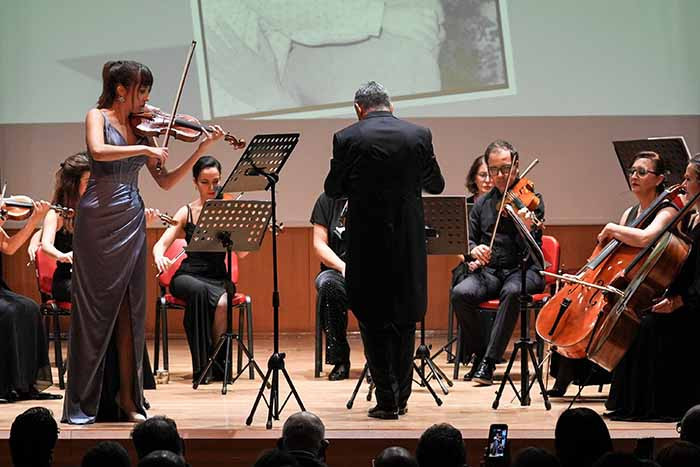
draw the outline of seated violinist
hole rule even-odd
[[[226,331],[226,317],[227,299],[225,284],[229,279],[225,262],[226,252],[196,252],[188,254],[171,280],[170,291],[174,296],[185,301],[186,305],[183,322],[192,358],[193,381],[197,381],[208,362],[208,358],[218,337]],[[180,208],[173,217],[176,223],[168,227],[152,249],[158,271],[163,272],[171,266],[172,260],[166,257],[165,253],[176,238],[184,238],[190,242],[203,207],[207,200],[214,198],[221,178],[221,163],[212,156],[207,155],[199,158],[193,167],[193,182],[199,195],[196,200]],[[212,378],[223,379],[222,367],[214,365],[211,374],[206,375],[203,384],[210,382]],[[240,259],[248,253],[236,253]],[[224,194],[224,199],[230,199],[228,194]],[[219,356],[223,357],[223,352],[219,352]]]
[[[675,206],[669,201],[665,201],[657,212],[638,226],[633,226],[639,214],[649,207],[663,190],[666,170],[664,161],[657,153],[645,151],[636,154],[632,165],[627,171],[630,188],[638,203],[625,210],[618,224],[609,222],[597,236],[600,245],[604,245],[610,241],[615,239],[626,245],[641,248],[647,246],[656,235],[670,222],[676,211]],[[556,380],[554,387],[547,392],[550,397],[559,397],[564,396],[570,383],[575,380],[581,383],[600,384],[609,382],[607,372],[586,359],[570,359],[554,354],[552,360],[551,371]],[[595,374],[600,375],[600,380],[591,379]]]
[[[44,219],[41,240],[41,250],[57,261],[57,267],[54,273],[52,285],[52,296],[56,301],[71,302],[71,267],[73,260],[73,218],[64,218],[54,211],[49,211]],[[78,153],[67,158],[62,162],[56,176],[53,203],[76,210],[79,199],[85,192],[90,175],[90,163],[86,155],[82,153]]]
[[[11,291],[0,277],[0,398],[5,402],[21,399],[47,399],[60,398],[60,396],[40,392],[52,385],[52,379],[46,339],[39,306],[33,300]],[[33,202],[33,212],[23,227],[11,237],[1,228],[6,219],[0,215],[0,253],[12,255],[29,239],[37,225],[48,211],[50,205],[45,201]]]
[[[454,286],[451,292],[451,302],[462,330],[462,356],[476,355],[472,368],[465,376],[465,380],[473,380],[482,385],[492,385],[495,365],[503,355],[517,320],[519,308],[518,296],[521,288],[520,259],[526,248],[512,220],[507,216],[501,216],[492,249],[489,245],[494,231],[503,193],[510,175],[511,187],[518,179],[518,165],[513,160],[516,151],[509,142],[498,140],[491,143],[485,151],[484,160],[494,187],[476,201],[469,215],[469,255],[480,262],[481,267],[467,275],[464,279]],[[478,305],[487,300],[497,298],[501,301],[490,335],[483,335],[480,321]],[[540,201],[539,207],[532,213],[525,209],[517,212],[537,242],[541,246],[541,231],[532,227],[532,215],[544,221],[544,205],[540,194],[536,194]],[[531,263],[526,274],[526,289],[529,294],[541,292],[544,287],[544,280]]]
[[[678,421],[688,409],[700,402],[700,376],[695,369],[700,356],[697,346],[697,331],[700,327],[700,223],[697,215],[700,202],[696,201],[687,220],[685,231],[692,241],[690,252],[679,273],[662,298],[652,308],[650,313],[643,314],[636,337],[613,373],[613,380],[606,406],[611,412],[610,416],[617,420],[646,421]],[[689,162],[684,175],[684,182],[689,200],[700,192],[700,153]]]

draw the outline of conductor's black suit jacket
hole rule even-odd
[[[347,196],[349,200],[346,224],[348,237],[346,276],[350,307],[360,322],[369,327],[382,327],[388,324],[407,325],[420,321],[424,317],[427,306],[427,268],[422,191],[438,195],[444,188],[444,180],[434,154],[431,135],[429,129],[398,119],[386,110],[368,113],[364,119],[334,134],[331,168],[324,185],[325,194],[334,197]]]

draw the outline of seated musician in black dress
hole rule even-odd
[[[321,270],[315,280],[321,314],[322,326],[326,336],[326,363],[334,366],[328,377],[330,381],[348,379],[350,367],[350,349],[346,335],[348,319],[348,301],[345,274],[347,247],[347,238],[345,228],[345,214],[347,210],[347,198],[333,199],[322,193],[318,198],[314,206],[311,217],[313,228],[313,246],[314,252],[321,262]]]
[[[11,291],[0,277],[0,397],[3,402],[25,399],[45,399],[62,397],[40,392],[52,385],[52,380],[47,343],[39,307],[33,300]],[[0,215],[0,253],[10,255],[14,254],[30,237],[49,209],[49,203],[42,201],[34,203],[33,212],[23,227],[10,237],[2,227],[6,218]]]
[[[192,358],[193,381],[198,380],[201,372],[206,366],[215,341],[226,329],[226,311],[227,301],[225,282],[230,280],[225,263],[226,252],[190,252],[172,279],[170,285],[170,292],[176,297],[185,301],[186,305],[183,321]],[[173,217],[177,224],[168,227],[153,248],[153,256],[159,272],[167,270],[173,262],[163,255],[176,238],[184,238],[190,242],[202,209],[206,201],[215,197],[217,188],[221,178],[221,163],[212,156],[202,156],[193,166],[193,181],[200,197],[180,208]],[[204,384],[220,374],[205,375]],[[248,253],[237,253],[240,259]],[[219,370],[218,366],[214,365],[214,370]],[[226,200],[230,195],[225,195]]]
[[[64,218],[54,211],[49,211],[44,218],[41,240],[41,247],[44,253],[57,260],[57,267],[54,273],[52,287],[52,296],[56,301],[71,302],[71,267],[73,259],[73,218]],[[90,162],[85,154],[80,153],[67,157],[60,165],[60,168],[56,174],[55,188],[52,203],[60,205],[67,208],[76,209],[80,198],[85,192],[90,175]]]
[[[484,157],[494,188],[479,198],[471,210],[469,218],[469,252],[471,257],[479,261],[482,266],[468,275],[451,290],[451,302],[458,318],[463,332],[463,342],[462,355],[476,355],[475,364],[464,379],[472,379],[483,386],[492,384],[495,365],[504,353],[518,317],[521,277],[519,268],[521,254],[525,246],[511,219],[505,216],[500,219],[492,249],[489,245],[495,226],[502,197],[513,163],[515,150],[509,142],[498,140],[490,144],[485,151]],[[478,305],[483,301],[498,298],[500,303],[490,336],[482,334]],[[544,281],[534,266],[530,265],[526,275],[526,288],[528,293],[538,293],[544,289]],[[518,212],[527,226],[532,227],[531,214],[522,209]],[[544,205],[541,201],[534,214],[539,220],[544,220]],[[533,237],[541,245],[541,230],[532,228]],[[511,183],[517,181],[517,165],[512,171]]]
[[[645,313],[641,319],[637,336],[623,358],[613,372],[613,380],[606,405],[613,419],[622,420],[665,421],[679,420],[688,409],[700,402],[700,376],[695,369],[700,356],[697,345],[697,333],[700,328],[700,224],[697,213],[700,203],[696,203],[684,229],[692,241],[690,253],[680,272],[666,293],[664,298],[654,305],[650,313]],[[700,153],[688,163],[684,177],[689,199],[700,191]]]
[[[665,162],[657,153],[645,151],[637,154],[634,159],[632,166],[627,170],[631,191],[638,202],[624,211],[619,223],[608,223],[598,235],[599,244],[604,245],[611,240],[615,239],[626,245],[643,248],[670,222],[676,210],[670,202],[666,202],[649,220],[636,227],[632,227],[639,214],[649,207],[658,195],[663,191],[666,171]],[[556,379],[554,386],[548,392],[549,397],[559,397],[564,396],[571,382],[575,380],[581,384],[601,384],[609,382],[609,374],[604,370],[586,359],[569,359],[562,357],[555,353],[552,359],[551,373]]]

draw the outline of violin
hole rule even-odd
[[[140,136],[149,137],[157,137],[165,134],[172,118],[172,115],[166,113],[157,107],[147,106],[143,112],[135,113],[130,115],[130,122],[135,133]],[[196,142],[204,132],[214,131],[211,126],[204,126],[193,116],[182,114],[177,114],[170,131],[169,135],[178,140],[186,142]],[[246,144],[245,140],[237,138],[232,134],[227,132],[224,139],[232,145],[236,149],[240,149],[244,148]]]
[[[166,213],[162,213],[158,215],[158,216],[163,223],[164,225],[173,226],[177,226],[177,221],[171,216]]]
[[[505,203],[512,206],[517,211],[525,207],[530,212],[532,222],[538,229],[544,229],[544,225],[542,221],[535,216],[534,211],[540,206],[540,199],[536,195],[533,182],[524,176],[540,161],[536,158],[523,172],[521,176],[518,180],[512,187],[508,189],[505,195]]]
[[[15,195],[13,196],[0,198],[0,219],[4,220],[21,221],[27,219],[32,215],[34,208],[34,201],[30,197],[23,195]],[[52,204],[49,208],[59,213],[62,218],[73,218],[76,212],[71,208],[67,208],[57,204]]]

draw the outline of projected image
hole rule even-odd
[[[373,79],[385,84],[395,99],[458,95],[509,88],[499,0],[240,0],[193,0],[197,4],[208,74],[208,95],[213,117],[255,114],[265,115],[346,106],[352,99],[354,90],[363,82]]]

